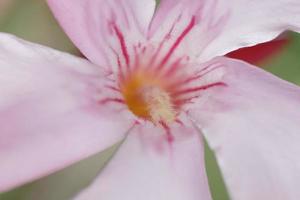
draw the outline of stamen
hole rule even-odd
[[[173,105],[171,101],[171,99],[168,93],[158,87],[150,86],[149,87],[143,88],[142,94],[143,98],[146,103],[149,114],[153,123],[158,124],[161,122],[168,124],[176,120],[176,112]]]

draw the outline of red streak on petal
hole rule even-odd
[[[184,126],[184,124],[181,120],[177,119],[174,121],[182,126]]]
[[[128,68],[130,63],[130,58],[128,53],[127,51],[126,42],[125,44],[125,39],[122,33],[116,25],[114,24],[113,26],[119,40],[121,47],[122,53],[125,59],[125,61],[127,65]]]
[[[181,15],[178,16],[178,17],[172,25],[169,31],[164,37],[162,41],[160,42],[159,46],[151,59],[150,63],[149,64],[150,66],[154,64],[153,63],[157,60],[156,59],[158,56],[164,45],[168,40],[169,39],[171,38],[171,34],[173,31],[176,25],[177,24],[181,17]]]
[[[119,73],[118,76],[119,74],[119,78],[121,81],[124,80],[125,76],[123,70],[122,69],[122,65],[120,59],[120,58],[121,57],[117,56],[118,69]]]
[[[104,86],[109,89],[117,92],[121,92],[122,91],[118,88],[113,86],[108,85]]]
[[[199,97],[200,96],[193,96],[189,98],[179,99],[174,101],[174,104],[179,107],[184,104],[189,103],[191,103],[192,100]]]
[[[106,98],[104,99],[99,101],[100,104],[104,104],[112,102],[123,104],[126,104],[124,100],[123,99],[115,98]]]
[[[163,122],[160,122],[160,123],[166,132],[167,139],[168,143],[170,143],[171,144],[174,140],[174,136],[172,134],[169,126]]]
[[[212,87],[219,86],[226,86],[226,84],[222,82],[218,82],[214,83],[202,86],[191,88],[186,89],[179,91],[174,92],[173,95],[181,95],[189,93],[196,92],[201,90],[205,90]]]
[[[212,67],[212,65],[210,65],[199,71],[194,75],[190,77],[176,81],[170,85],[168,87],[169,90],[175,90],[176,88],[180,88],[180,87],[190,83],[199,79],[205,76],[211,72],[219,68],[224,67],[221,65],[217,65]]]
[[[181,57],[177,59],[171,64],[171,65],[167,71],[165,72],[164,76],[166,77],[170,76],[176,72],[178,68],[182,67],[182,65],[180,65],[181,62],[183,58]],[[164,65],[158,70],[162,70],[165,65]]]
[[[187,34],[191,31],[195,24],[195,16],[193,16],[189,24],[188,25],[180,35],[170,49],[167,54],[162,61],[160,65],[163,66],[169,59],[181,42]]]
[[[122,63],[121,63],[119,54],[111,47],[110,48],[116,57],[117,60],[118,70],[119,73],[118,74],[120,80],[124,80],[124,74],[122,68]]]

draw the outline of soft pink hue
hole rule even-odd
[[[175,23],[177,27],[182,26],[194,15],[198,20],[199,26],[192,31],[194,32],[185,39],[186,44],[182,45],[183,51],[189,51],[189,55],[193,55],[197,56],[199,62],[204,62],[216,56],[221,56],[239,48],[253,45],[274,39],[277,35],[286,30],[300,31],[299,25],[300,23],[300,16],[299,14],[300,6],[299,2],[292,0],[266,0],[262,1],[258,0],[161,0],[161,4],[156,13],[151,28],[151,33],[156,31],[160,33],[163,29],[161,25],[169,24],[170,26]],[[179,16],[181,20],[176,22]]]
[[[77,46],[94,65],[82,59],[23,41],[4,34],[0,34],[0,132],[0,190],[7,190],[55,171],[102,150],[124,139],[116,155],[92,184],[75,198],[79,200],[101,198],[107,200],[126,199],[163,200],[168,199],[211,200],[204,165],[202,136],[196,134],[202,132],[215,152],[232,198],[238,200],[263,199],[300,199],[300,194],[296,187],[299,183],[300,160],[297,156],[300,152],[300,139],[296,132],[300,128],[299,115],[300,89],[261,70],[242,62],[222,57],[210,59],[241,47],[253,45],[273,39],[284,30],[300,31],[300,3],[296,0],[260,1],[238,0],[162,0],[155,13],[155,0],[48,0],[50,7],[66,32]],[[128,110],[119,89],[120,77],[130,74],[133,66],[142,67],[152,67],[159,73],[180,77],[176,95],[184,96],[176,121],[171,124],[156,125],[135,116]]]
[[[161,140],[164,133],[162,129],[158,127],[154,127],[152,123],[148,123],[143,126],[137,127],[129,134],[124,143],[105,169],[101,173],[92,185],[85,190],[75,200],[98,199],[118,200],[122,197],[125,199],[149,199],[164,200],[168,199],[177,200],[187,199],[194,200],[205,199],[209,200],[210,197],[204,165],[204,158],[201,137],[193,127],[182,127],[180,124],[172,128],[175,139],[174,143],[170,146],[167,140]]]
[[[206,137],[216,154],[220,166],[223,172],[225,180],[231,193],[233,199],[251,200],[256,199],[268,199],[277,200],[288,199],[294,200],[299,199],[300,195],[299,187],[300,183],[300,161],[299,157],[300,147],[299,143],[300,139],[299,129],[300,123],[300,88],[296,86],[271,75],[260,69],[243,62],[229,59],[217,58],[208,64],[219,63],[223,64],[219,69],[225,71],[222,80],[229,86],[221,89],[215,88],[208,92],[209,97],[205,98],[199,98],[195,104],[194,108],[190,110],[190,115]]]
[[[110,68],[111,65],[115,64],[115,57],[114,52],[110,49],[114,49],[118,51],[119,44],[113,29],[116,24],[126,38],[126,42],[135,43],[139,40],[142,40],[145,32],[146,32],[155,9],[155,0],[144,0],[140,1],[136,0],[83,0],[75,0],[53,1],[49,0],[49,4],[57,18],[63,26],[65,31],[77,46],[88,59],[98,65]]]
[[[31,180],[51,173],[110,146],[121,140],[124,135],[134,123],[124,120],[124,116],[111,110],[104,106],[100,106],[96,101],[103,87],[106,74],[101,69],[82,59],[44,47],[26,42],[9,35],[0,34],[0,68],[1,72],[0,79],[0,125],[1,129],[0,140],[0,169],[1,173],[0,184],[0,191],[6,190]]]

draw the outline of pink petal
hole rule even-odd
[[[95,63],[107,67],[117,64],[119,58],[122,62],[126,62],[133,50],[131,46],[144,40],[144,34],[148,28],[149,24],[154,12],[155,6],[155,0],[71,0],[48,0],[49,5],[65,31],[85,56]]]
[[[280,38],[264,43],[259,44],[254,46],[242,48],[235,51],[233,51],[226,55],[228,57],[237,59],[245,61],[252,64],[259,64],[267,62],[272,62],[272,59],[281,54],[291,42],[292,40],[292,36],[291,38],[290,34],[286,34],[284,37]]]
[[[148,35],[148,37],[152,44],[159,44],[160,55],[167,55],[171,52],[172,55],[175,54],[177,58],[186,56],[190,59],[197,58],[202,50],[207,44],[215,34],[204,34],[208,28],[206,24],[202,23],[203,16],[211,16],[211,13],[205,13],[212,10],[212,2],[205,3],[204,1],[194,0],[162,0],[159,5],[151,23],[150,29]],[[219,30],[215,29],[214,30],[215,33],[219,33]],[[206,11],[203,10],[205,7]]]
[[[277,200],[287,199],[292,200],[300,199],[300,133],[300,88],[285,81],[281,80],[262,70],[243,62],[225,58],[218,58],[210,63],[215,65],[219,63],[222,67],[215,71],[215,75],[219,76],[226,86],[212,88],[203,95],[190,111],[190,115],[195,121],[203,132],[212,148],[215,152],[226,182],[231,194],[232,198],[238,200],[251,200],[255,199],[262,200],[268,199]]]
[[[189,12],[188,16],[190,17],[195,16],[199,18],[201,14],[200,12],[202,7],[204,6],[205,1],[201,0],[202,1],[196,0],[160,0],[160,2],[153,18],[151,24],[151,31],[152,33],[156,32],[161,31],[161,28],[165,28],[161,25],[167,21],[174,21],[172,22],[177,21],[176,16],[184,17],[183,16],[182,14],[186,11],[190,11]]]
[[[203,52],[199,59],[200,60],[207,60],[219,55],[224,55],[227,53],[242,47],[252,46],[261,43],[272,40],[284,31],[289,30],[300,32],[300,1],[296,0],[266,0],[262,1],[258,0],[236,0],[224,1],[219,0],[218,8],[216,9],[216,13],[228,12],[228,18],[225,25],[222,29],[222,33],[217,36]]]
[[[175,139],[171,144],[166,138],[165,132],[161,128],[156,128],[151,124],[143,125],[135,128],[128,136],[116,154],[107,166],[90,186],[81,193],[74,199],[79,200],[93,199],[118,200],[122,199],[125,200],[183,200],[211,200],[205,171],[203,153],[203,142],[194,128],[178,127],[171,132],[175,135]]]
[[[181,47],[183,49],[178,49],[179,52],[189,52],[188,55],[198,57],[199,62],[205,62],[216,56],[223,55],[242,47],[252,46],[256,44],[265,42],[273,39],[281,33],[286,30],[300,31],[300,1],[296,0],[276,0],[278,1],[268,0],[263,1],[257,0],[205,0],[161,0],[161,3],[152,22],[151,31],[151,35],[166,33],[172,29],[172,37],[177,38],[180,32],[193,17],[197,20],[193,29],[185,39]]]
[[[121,139],[130,126],[129,121],[123,120],[122,113],[111,112],[108,107],[100,106],[96,101],[99,92],[98,88],[102,86],[104,72],[86,61],[73,56],[23,41],[12,36],[0,33],[0,164],[0,191],[8,190],[14,187],[60,169],[88,156],[103,150]]]

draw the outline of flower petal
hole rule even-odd
[[[212,13],[205,13],[211,10],[211,2],[207,3],[201,0],[161,0],[156,12],[151,22],[148,37],[152,44],[157,44],[160,56],[171,57],[171,55],[178,58],[178,56],[182,57],[186,56],[190,59],[195,57],[197,58],[199,54],[215,34],[220,32],[216,28],[213,34],[204,34],[208,28],[202,21],[203,16],[212,16]],[[204,7],[207,10],[204,12]]]
[[[281,80],[262,70],[246,63],[235,60],[224,58],[218,58],[209,64],[221,64],[223,72],[222,80],[227,86],[211,88],[203,95],[190,111],[190,115],[195,121],[206,137],[210,145],[215,152],[226,182],[233,199],[240,200],[266,199],[279,200],[286,199],[295,200],[300,198],[300,193],[299,189],[300,181],[300,136],[299,132],[300,128],[300,88],[285,81]]]
[[[152,124],[142,125],[135,128],[128,136],[117,153],[91,186],[86,189],[75,198],[77,200],[103,198],[106,200],[117,200],[121,199],[128,200],[137,200],[141,199],[146,200],[164,200],[168,199],[177,200],[207,200],[211,199],[207,182],[204,164],[203,151],[203,145],[198,133],[192,128],[188,128],[178,127],[176,130],[172,129],[172,134],[180,136],[171,143],[165,138],[165,133],[162,129],[154,127]]]
[[[195,25],[188,35],[182,43],[181,48],[176,49],[180,52],[187,52],[190,57],[196,56],[200,62],[205,62],[216,56],[223,55],[240,48],[250,46],[272,40],[282,32],[286,30],[300,31],[300,2],[297,0],[280,0],[276,1],[268,0],[263,1],[257,0],[203,0],[161,0],[161,3],[151,24],[151,35],[160,34],[163,32],[166,34],[170,32],[171,37],[178,38],[181,32],[177,30],[183,30],[193,17],[195,20]]]
[[[101,86],[104,73],[88,62],[70,55],[26,42],[6,34],[0,34],[0,164],[0,191],[6,190],[55,171],[106,148],[120,140],[129,128],[130,124],[126,124],[126,120],[120,120],[122,113],[113,112],[107,107],[101,106],[95,99],[99,92],[98,90]]]
[[[155,7],[155,0],[70,0],[48,0],[48,3],[55,15],[66,32],[73,41],[88,59],[97,64],[105,67],[109,67],[114,64],[117,64],[118,59],[124,62],[128,62],[127,60],[133,50],[131,44],[135,44],[144,39],[144,35],[150,23]],[[111,63],[113,59],[115,62]]]
[[[266,65],[264,62],[272,61],[272,59],[279,55],[285,50],[288,45],[292,40],[292,38],[288,36],[283,37],[285,38],[281,38],[268,42],[259,44],[254,46],[242,48],[235,51],[233,51],[226,55],[228,57],[237,59],[245,61],[252,64],[259,64],[264,63],[264,65]]]
[[[206,60],[219,55],[224,55],[227,53],[242,47],[252,46],[256,44],[272,40],[285,30],[300,31],[300,2],[297,0],[279,0],[275,1],[269,0],[262,1],[258,0],[233,0],[229,1],[223,0],[219,0],[219,5],[215,13],[220,13],[224,12],[224,9],[228,9],[228,18],[226,23],[222,29],[222,33],[215,38],[204,51],[199,60]]]

